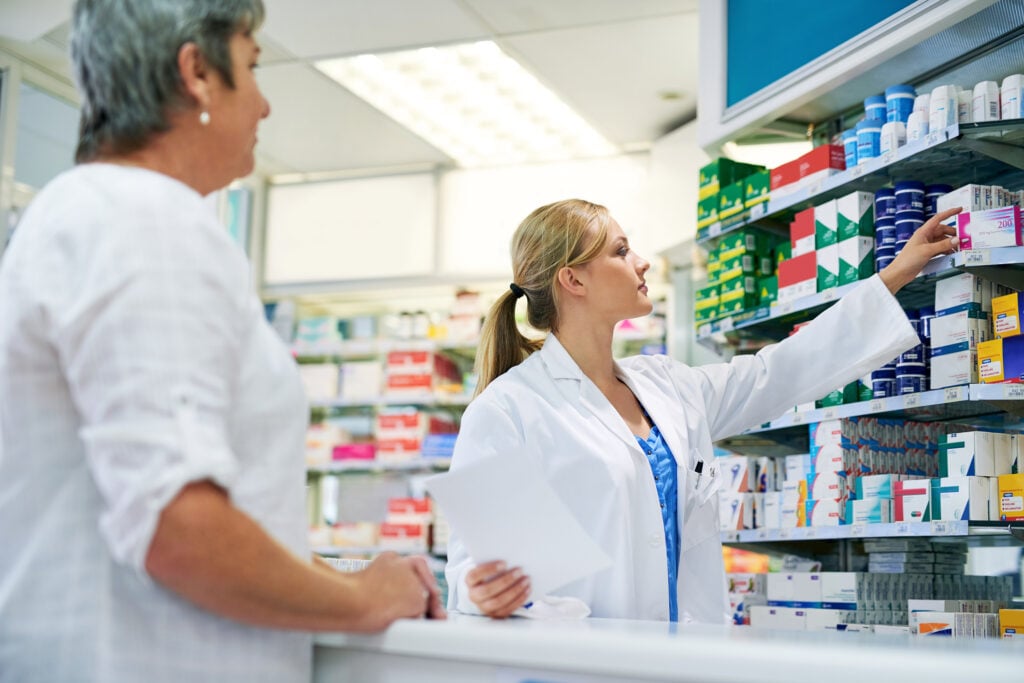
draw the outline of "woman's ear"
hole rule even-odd
[[[568,294],[574,296],[582,296],[586,291],[585,285],[578,277],[579,273],[572,267],[567,266],[561,268],[557,274],[557,281],[562,290]]]
[[[197,45],[191,42],[187,42],[179,49],[177,62],[184,89],[201,110],[206,110],[210,107],[211,91],[211,77],[212,73]]]

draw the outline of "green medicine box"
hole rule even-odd
[[[721,283],[745,275],[756,275],[756,263],[755,256],[751,254],[744,254],[720,262],[721,269],[718,274],[718,281]]]
[[[719,309],[717,305],[695,310],[693,320],[697,323],[707,322],[719,318]]]
[[[695,291],[695,308],[698,310],[710,307],[717,307],[720,296],[720,289],[718,285],[710,285],[705,287],[699,288]]]
[[[742,276],[723,281],[720,285],[720,296],[721,300],[730,300],[735,297],[737,292],[742,294],[757,295],[757,281],[755,277],[751,276]]]
[[[718,215],[721,220],[734,216],[742,212],[744,208],[743,189],[743,182],[738,182],[722,187],[718,194],[719,200],[719,206]]]
[[[719,220],[719,195],[716,193],[698,201],[697,222],[698,229],[706,227]]]
[[[759,231],[748,229],[742,229],[722,237],[715,252],[719,259],[727,259],[744,254],[755,254],[770,253],[770,241],[767,235]]]
[[[743,180],[744,186],[744,204],[745,208],[749,208],[757,204],[768,201],[770,197],[770,171],[766,169],[757,171],[749,175]]]
[[[704,199],[719,192],[723,187],[743,179],[755,172],[763,170],[761,166],[737,162],[727,158],[723,157],[714,160],[699,170],[699,199]]]
[[[873,276],[875,266],[874,259],[874,249],[875,241],[873,237],[867,236],[855,236],[839,242],[837,246],[839,262],[838,285],[844,285]]]
[[[746,293],[741,290],[728,294],[728,297],[723,297],[719,305],[719,315],[721,316],[744,311],[757,306],[756,295]]]
[[[776,275],[772,275],[759,278],[758,283],[759,304],[763,305],[772,303],[776,301],[778,296],[778,280]]]
[[[836,199],[837,213],[837,241],[841,242],[848,239],[859,236],[874,236],[874,212],[873,203],[874,197],[872,193],[857,191]]]
[[[823,408],[841,405],[845,403],[854,403],[859,400],[859,396],[857,382],[853,382],[846,385],[841,389],[831,392],[821,399],[816,402],[816,408]]]
[[[774,257],[776,268],[782,261],[789,260],[792,256],[792,245],[790,241],[786,240],[782,240],[776,244],[774,249],[775,259]]]

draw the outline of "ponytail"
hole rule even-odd
[[[542,341],[528,339],[519,331],[515,318],[515,310],[518,297],[511,291],[507,291],[494,303],[485,320],[481,334],[481,339],[476,358],[479,379],[474,397],[479,394],[495,379],[523,361],[531,354],[542,346]]]

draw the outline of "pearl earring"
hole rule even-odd
[[[200,113],[199,117],[199,121],[201,125],[205,126],[209,125],[210,121],[210,116],[209,112],[204,110]]]

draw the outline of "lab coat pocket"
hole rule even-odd
[[[695,471],[688,472],[681,544],[682,551],[703,541],[719,531],[718,494],[721,479],[715,463],[706,464],[702,463],[700,474]]]

